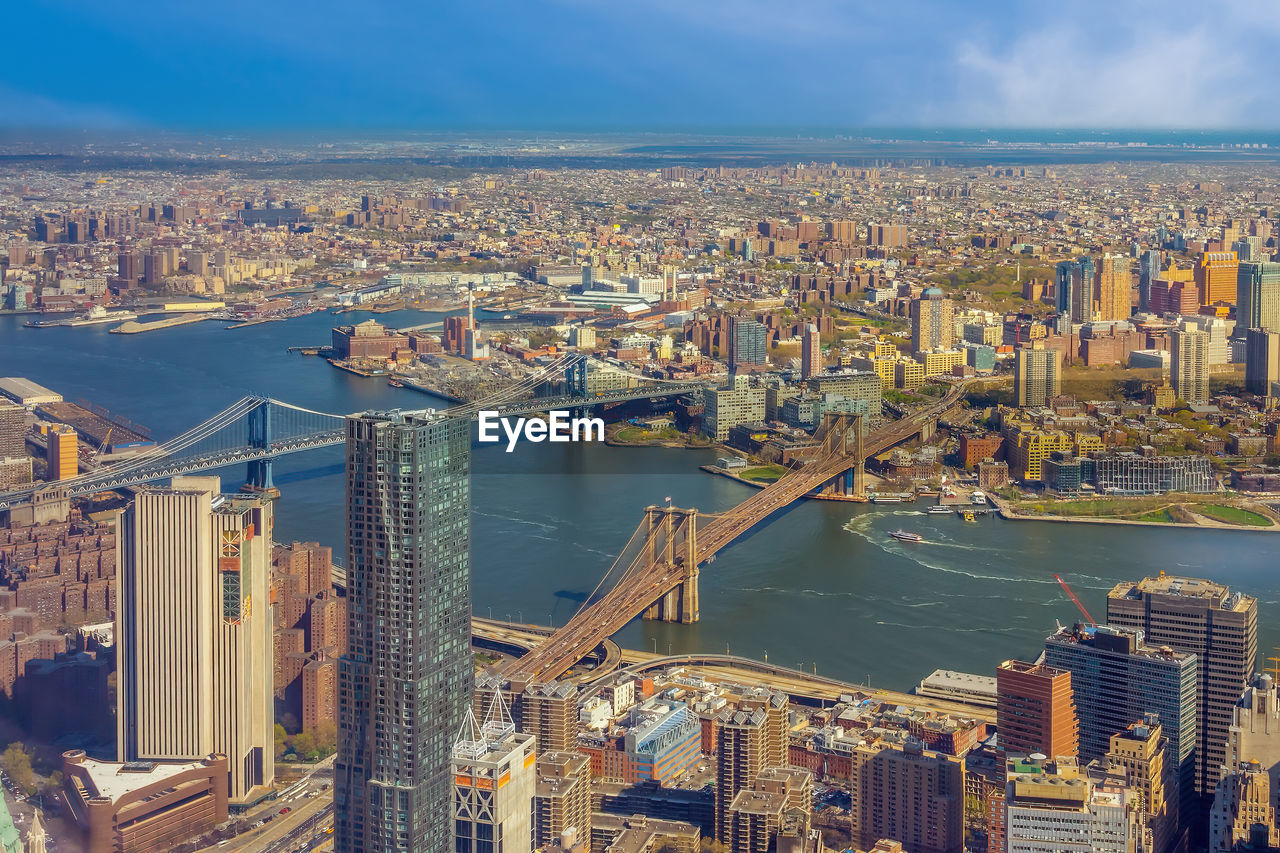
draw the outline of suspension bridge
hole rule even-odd
[[[554,680],[562,676],[636,616],[664,621],[690,623],[699,619],[699,568],[739,537],[801,497],[829,486],[843,492],[863,493],[862,476],[865,460],[917,435],[930,435],[938,417],[960,399],[964,385],[959,383],[935,405],[865,435],[861,415],[828,414],[816,434],[816,446],[809,460],[726,512],[718,514],[699,514],[696,509],[648,506],[643,519],[607,573],[574,616],[529,653],[509,661],[500,674],[512,683]]]
[[[178,436],[132,456],[56,482],[71,497],[124,488],[242,463],[247,464],[246,489],[273,491],[273,460],[291,454],[344,444],[346,415],[314,410],[266,396],[250,395],[242,398]],[[439,410],[441,414],[470,418],[483,409],[506,415],[522,415],[562,408],[582,410],[639,399],[675,396],[704,388],[704,383],[676,382],[625,374],[634,386],[591,393],[587,369],[622,372],[580,354],[562,357],[483,400]],[[52,484],[40,482],[0,494],[0,511],[25,502]]]

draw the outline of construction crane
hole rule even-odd
[[[1091,626],[1097,627],[1097,623],[1089,613],[1083,604],[1063,579],[1055,573],[1054,577],[1069,597]]]
[[[102,441],[95,451],[93,459],[95,464],[99,463],[102,455],[105,449],[108,445],[109,439],[114,427],[109,427]]]

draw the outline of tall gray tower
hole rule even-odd
[[[473,662],[470,646],[470,420],[425,413],[390,412],[355,415],[347,420],[348,651],[339,664],[339,750],[335,773],[335,847],[341,853],[452,853],[453,839],[451,758],[453,742],[473,697]]]

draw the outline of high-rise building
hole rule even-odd
[[[1157,715],[1152,714],[1130,725],[1127,730],[1111,736],[1109,752],[1100,763],[1107,776],[1120,776],[1125,786],[1137,795],[1145,826],[1151,837],[1151,844],[1146,848],[1156,853],[1166,853],[1176,828],[1177,820],[1176,804],[1169,802],[1165,764],[1167,744]]]
[[[925,749],[919,740],[911,738],[902,744],[881,741],[859,743],[851,752],[850,782],[853,842],[862,849],[869,849],[880,839],[893,839],[913,853],[959,853],[963,848],[964,767],[962,761],[956,757]]]
[[[1077,755],[1079,735],[1071,686],[1071,673],[1041,664],[1010,660],[999,665],[996,678],[997,700],[997,726],[1001,747],[1009,754],[1029,755],[1039,753],[1052,758]]]
[[[1127,730],[1131,722],[1156,713],[1167,740],[1166,763],[1176,795],[1170,798],[1189,808],[1195,795],[1196,742],[1197,656],[1163,647],[1145,645],[1142,633],[1108,626],[1088,627],[1077,624],[1074,628],[1062,628],[1046,640],[1044,663],[1052,668],[1070,670],[1079,726],[1079,755],[1081,762],[1104,758],[1110,748],[1110,736]]]
[[[1055,292],[1055,303],[1058,315],[1058,333],[1063,334],[1069,333],[1071,323],[1085,323],[1094,320],[1094,262],[1090,256],[1082,256],[1076,260],[1059,262],[1056,267]]]
[[[119,761],[195,761],[217,753],[228,757],[230,802],[247,802],[263,792],[274,780],[272,669],[272,607],[268,583],[273,513],[271,500],[257,495],[221,495],[218,477],[174,477],[169,488],[143,488],[117,521],[118,610],[115,629],[118,680],[117,747]]]
[[[451,746],[465,719],[472,696],[473,662],[470,646],[470,423],[464,418],[392,412],[355,415],[347,420],[348,600],[348,648],[339,669],[339,749],[335,772],[335,848],[342,853],[452,853]]]
[[[24,407],[0,401],[0,459],[9,458],[17,458],[26,456],[26,413]]]
[[[1251,683],[1242,693],[1232,711],[1232,721],[1228,729],[1224,767],[1228,771],[1238,769],[1250,760],[1257,760],[1276,777],[1280,779],[1280,694],[1272,674],[1255,675]]]
[[[739,792],[750,789],[765,766],[768,743],[767,715],[763,709],[748,711],[729,708],[721,712],[713,721],[716,745],[715,835],[721,843],[728,843],[733,831],[732,805]]]
[[[517,732],[499,692],[494,694],[493,704],[482,724],[468,707],[462,732],[452,748],[453,823],[438,828],[447,835],[453,829],[455,853],[498,853],[504,851],[527,853],[534,848],[534,799],[537,786],[535,740],[533,736]]]
[[[1139,311],[1144,312],[1152,310],[1151,305],[1151,286],[1154,281],[1160,278],[1162,264],[1160,252],[1156,250],[1147,250],[1141,254],[1139,262]]]
[[[1107,596],[1107,622],[1114,627],[1143,631],[1148,644],[1198,656],[1196,792],[1206,801],[1211,796],[1226,758],[1226,745],[1236,703],[1254,671],[1257,653],[1257,600],[1252,596],[1231,592],[1227,586],[1205,580],[1162,575],[1137,582],[1117,584]],[[1162,719],[1167,734],[1169,721]]]
[[[1201,252],[1194,268],[1194,277],[1201,305],[1205,306],[1221,303],[1233,304],[1237,296],[1239,262],[1235,252],[1231,251]]]
[[[52,481],[68,479],[76,477],[79,471],[78,438],[76,431],[72,427],[60,424],[53,424],[46,435],[47,447],[46,453],[47,465],[46,479]]]
[[[1132,283],[1128,257],[1120,254],[1109,253],[1104,255],[1098,265],[1096,290],[1098,309],[1093,318],[1097,320],[1127,320],[1132,312]]]
[[[1280,262],[1242,262],[1238,268],[1236,307],[1236,329],[1264,328],[1280,331]]]
[[[1280,826],[1277,821],[1276,795],[1276,779],[1259,761],[1248,761],[1239,769],[1225,774],[1219,786],[1209,817],[1209,850],[1213,853],[1230,853],[1234,851],[1254,851],[1275,850],[1280,848]]]
[[[715,389],[707,391],[705,395],[705,407],[703,419],[703,430],[705,434],[717,441],[726,441],[730,428],[741,423],[755,423],[763,420],[765,412],[765,390],[741,381],[726,389]]]
[[[910,315],[913,353],[937,350],[952,350],[954,341],[954,303],[945,297],[941,289],[934,287],[924,289],[919,299],[912,300],[910,307]]]
[[[899,224],[867,224],[866,229],[866,241],[868,245],[890,248],[896,248],[905,246],[907,239],[907,229],[905,225]]]
[[[1197,329],[1180,329],[1171,332],[1170,382],[1177,397],[1189,403],[1198,404],[1208,403],[1209,398],[1208,364],[1209,334]]]
[[[762,323],[748,319],[734,317],[730,319],[728,364],[731,372],[747,366],[760,366],[767,364],[767,329]]]
[[[823,369],[820,334],[815,324],[807,324],[802,339],[801,378],[806,380],[815,375],[821,373]]]
[[[1029,346],[1022,346],[1015,351],[1014,396],[1018,407],[1045,406],[1048,400],[1059,395],[1061,386],[1061,358],[1058,350],[1045,348],[1042,341],[1035,341]]]
[[[552,751],[539,753],[536,764],[537,781],[534,802],[534,842],[536,847],[541,848],[568,838],[590,840],[592,807],[590,761],[589,757],[578,751]]]
[[[1248,392],[1261,396],[1272,396],[1271,390],[1273,383],[1280,381],[1280,331],[1258,328],[1249,328],[1246,333],[1246,358],[1245,387]]]

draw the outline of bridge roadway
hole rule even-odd
[[[881,701],[944,714],[995,723],[994,709],[882,689],[875,689],[739,656],[720,654],[659,655],[632,649],[620,649],[618,663],[623,669],[602,664],[575,679],[583,689],[589,690],[621,672],[639,674],[679,666],[714,683],[723,682],[749,686],[759,685],[787,693],[793,700],[803,704],[835,703],[843,695],[863,695]],[[552,632],[546,627],[474,618],[473,636],[498,641],[517,648],[531,648]]]
[[[553,680],[563,674],[595,647],[684,581],[684,569],[658,560],[646,566],[643,550],[619,582],[596,602],[582,609],[566,624],[530,654],[512,663],[505,673],[508,677],[520,676],[534,680]],[[849,456],[834,451],[816,459],[756,493],[731,510],[696,530],[696,561],[700,565],[770,515],[843,473],[850,466]],[[893,423],[864,437],[863,456],[874,456],[919,432],[922,427],[957,402],[963,394],[966,384],[959,381],[937,403],[905,419]]]

